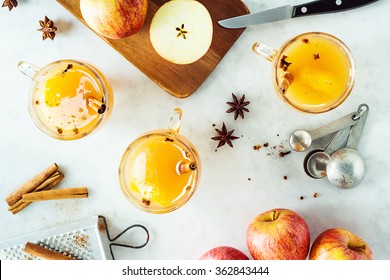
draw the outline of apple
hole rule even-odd
[[[98,0],[80,0],[80,9],[83,17],[89,27],[102,36],[112,39],[123,39],[138,32],[143,26],[146,18],[148,7],[148,0],[106,0],[102,1]]]
[[[205,6],[196,0],[175,0],[167,2],[158,9],[152,19],[150,27],[150,37],[151,43],[155,51],[163,58],[170,62],[177,64],[189,64],[195,62],[205,55],[211,46],[213,34],[213,25],[211,17]]]
[[[312,245],[309,256],[309,260],[373,260],[373,254],[366,242],[359,237],[353,233],[347,230],[339,228],[333,228],[325,231],[320,234],[315,240]]]
[[[220,246],[211,249],[203,254],[200,258],[200,260],[249,260],[248,256],[241,251],[235,248],[227,246]]]
[[[277,208],[265,212],[257,216],[249,225],[246,234],[246,239],[248,248],[251,255],[255,260],[302,260],[306,259],[310,248],[310,234],[308,226],[304,219],[300,215],[293,211],[288,209],[281,209]]]

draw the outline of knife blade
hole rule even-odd
[[[239,16],[217,21],[221,26],[232,29],[237,28],[242,28],[254,25],[294,18],[305,16],[338,12],[344,11],[364,6],[379,0],[319,0],[299,5],[287,5],[271,9],[256,13]]]

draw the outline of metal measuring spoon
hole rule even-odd
[[[328,144],[325,150],[315,150],[307,155],[305,158],[304,165],[305,172],[311,177],[317,179],[323,178],[323,177],[327,176],[326,168],[331,155],[336,151],[341,148],[347,139],[351,130],[350,126],[345,128],[340,130],[336,133]]]
[[[329,123],[311,131],[299,130],[293,132],[290,136],[289,142],[292,149],[298,152],[303,152],[309,149],[311,145],[313,140],[318,139],[326,135],[333,133],[346,127],[349,127],[353,125],[357,122],[357,119],[354,119],[354,116],[356,116],[356,111]]]
[[[369,107],[365,104],[359,105],[358,114],[355,118],[359,120],[357,124],[352,129],[346,147],[334,153],[328,161],[327,170],[327,175],[330,182],[337,187],[345,189],[351,188],[357,186],[363,179],[365,172],[365,165],[363,160],[357,150],[362,133],[368,115]]]

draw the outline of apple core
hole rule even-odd
[[[193,0],[177,0],[170,1],[161,6],[154,16],[151,23],[150,30],[150,39],[154,49],[163,58],[173,63],[180,64],[189,64],[198,60],[206,54],[210,47],[212,41],[213,31],[213,26],[210,14],[206,8],[200,2]]]

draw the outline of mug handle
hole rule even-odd
[[[30,63],[24,61],[20,61],[18,64],[18,69],[25,75],[32,79],[33,79],[36,74],[40,71],[40,68]]]
[[[180,108],[175,108],[173,113],[169,122],[169,126],[168,127],[169,131],[173,134],[175,134],[179,133],[181,125],[181,121],[183,112]]]
[[[267,60],[271,62],[273,62],[278,53],[278,51],[264,44],[257,42],[253,44],[252,49],[254,52]]]

